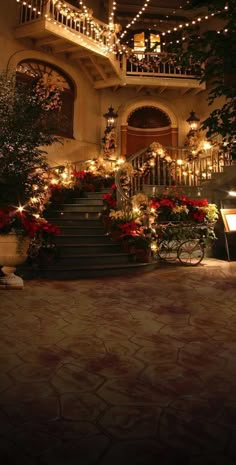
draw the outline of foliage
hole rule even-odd
[[[59,140],[55,135],[57,126],[60,107],[60,99],[59,92],[53,87],[47,89],[41,81],[25,82],[17,82],[17,77],[15,73],[9,73],[3,70],[0,74],[0,135],[0,203],[2,206],[13,205],[25,205],[31,197],[35,195],[35,189],[42,193],[47,182],[46,173],[48,166],[45,155],[46,151],[42,149],[42,146],[48,146]]]
[[[14,231],[19,237],[25,236],[29,237],[39,252],[41,246],[50,248],[54,247],[53,238],[61,232],[58,227],[53,225],[41,216],[50,195],[50,190],[48,184],[48,171],[49,167],[46,157],[46,152],[42,147],[49,146],[59,140],[55,135],[59,121],[59,116],[61,104],[59,91],[51,84],[45,85],[42,79],[29,82],[17,82],[17,74],[3,71],[0,74],[0,234],[7,234]]]
[[[112,174],[106,176],[106,177],[101,174],[95,174],[90,171],[84,170],[82,171],[75,171],[74,170],[73,175],[76,179],[77,187],[79,187],[80,188],[82,192],[90,192],[99,191],[105,188],[109,188],[114,182],[114,175]]]
[[[236,96],[235,87],[236,63],[236,0],[229,0],[226,5],[224,0],[211,0],[206,4],[211,15],[213,13],[217,21],[221,20],[221,27],[213,30],[208,30],[202,33],[200,24],[197,29],[190,29],[189,32],[185,31],[185,45],[187,48],[182,57],[183,60],[192,59],[199,62],[202,66],[201,82],[206,82],[209,89],[208,96],[208,102],[209,106],[215,102],[218,108],[212,110],[208,117],[201,123],[201,129],[206,130],[206,137],[211,138],[220,135],[222,143],[222,149],[231,153],[232,158],[236,158],[236,128],[235,124],[236,110]],[[199,7],[206,6],[205,0],[192,0],[190,7]],[[222,106],[222,100],[218,102],[219,97],[225,99]]]
[[[152,198],[149,206],[152,217],[152,224],[155,229],[159,241],[164,239],[169,240],[197,239],[204,244],[209,239],[216,239],[214,231],[214,225],[218,218],[219,214],[216,204],[209,204],[207,200],[205,199],[198,200],[189,198],[185,196],[177,194],[171,193],[162,194],[160,197]]]
[[[140,194],[133,197],[133,207],[131,206],[122,210],[116,210],[116,202],[113,204],[116,195],[115,186],[112,186],[112,193],[103,195],[103,200],[106,207],[104,211],[103,219],[107,230],[107,234],[115,241],[121,244],[125,250],[134,254],[138,254],[138,251],[150,251],[150,247],[153,240],[153,230],[148,227],[146,215],[147,199],[146,195]],[[146,261],[146,256],[142,257],[142,261]]]
[[[47,211],[49,209],[59,208],[57,207],[64,204],[64,203],[72,201],[75,197],[80,197],[81,195],[81,190],[77,188],[68,186],[64,186],[60,184],[52,184],[50,187],[50,196],[47,203],[46,207]]]
[[[177,195],[175,196],[168,193],[167,194],[163,194],[159,197],[152,198],[149,206],[152,211],[156,217],[156,223],[167,222],[184,222],[203,223],[207,224],[216,221],[218,217],[218,210],[215,204],[209,204],[207,200],[205,199],[198,200],[189,198],[185,196]]]

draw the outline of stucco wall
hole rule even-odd
[[[40,50],[36,50],[30,40],[14,40],[14,29],[17,24],[17,5],[16,0],[9,0],[1,6],[0,25],[0,65],[2,70],[8,68],[14,70],[16,66],[21,60],[33,58],[47,62],[60,68],[69,75],[75,85],[74,129],[74,139],[64,139],[63,144],[56,144],[46,149],[49,159],[52,164],[60,163],[65,160],[71,160],[75,161],[97,155],[100,150],[100,94],[91,87],[91,85],[80,70],[65,58],[59,58],[51,53]]]
[[[178,134],[178,145],[182,146],[189,129],[186,119],[193,109],[201,120],[207,117],[213,106],[208,108],[206,99],[208,95],[206,91],[197,94],[190,90],[183,95],[180,90],[169,90],[159,94],[159,87],[139,90],[136,86],[126,86],[110,89],[94,90],[90,82],[79,67],[65,56],[58,57],[49,50],[38,50],[31,40],[14,40],[14,29],[17,24],[17,5],[16,0],[9,0],[1,5],[0,28],[0,62],[2,69],[10,65],[13,69],[22,59],[35,58],[54,64],[66,72],[71,78],[74,83],[76,92],[74,114],[74,139],[65,139],[63,145],[56,145],[47,149],[49,159],[52,164],[60,163],[66,160],[77,160],[94,157],[101,151],[101,139],[104,133],[105,123],[103,115],[111,104],[119,114],[117,122],[117,139],[118,145],[117,156],[120,152],[120,138],[121,126],[127,125],[127,119],[131,111],[144,103],[156,106],[164,110],[170,118],[172,127]],[[92,7],[92,1],[87,5]],[[100,1],[97,8],[99,10]]]

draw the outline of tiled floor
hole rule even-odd
[[[140,275],[64,282],[36,281],[26,282],[24,290],[18,291],[0,290],[0,358],[1,364],[0,387],[0,465],[236,465],[236,264],[208,259],[197,267],[163,266],[154,271]]]

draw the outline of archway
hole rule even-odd
[[[121,134],[121,154],[129,156],[136,151],[149,146],[152,142],[157,141],[164,146],[178,146],[178,138],[177,121],[173,113],[165,108],[162,104],[154,104],[150,102],[140,102],[126,109],[122,117]]]
[[[58,132],[58,135],[65,137],[72,138],[73,136],[74,103],[75,93],[74,86],[70,78],[59,68],[47,62],[35,59],[26,59],[19,62],[16,68],[17,74],[17,80],[21,80],[25,81],[28,80],[32,80],[36,78],[42,78],[47,76],[53,84],[61,89],[61,96],[60,96],[62,103],[61,112],[61,119],[62,123]]]

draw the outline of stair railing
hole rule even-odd
[[[195,191],[210,183],[214,173],[219,173],[224,171],[224,167],[232,165],[232,160],[227,154],[223,154],[217,149],[212,149],[208,152],[202,153],[195,158],[193,158],[188,149],[179,147],[163,147],[165,156],[157,154],[151,158],[147,168],[147,155],[150,156],[150,152],[147,148],[143,148],[131,155],[123,165],[116,171],[115,181],[117,188],[117,203],[120,209],[131,204],[131,198],[138,193],[145,193],[149,196],[154,196],[156,192],[172,186],[179,187],[186,189],[190,192],[191,190]]]

